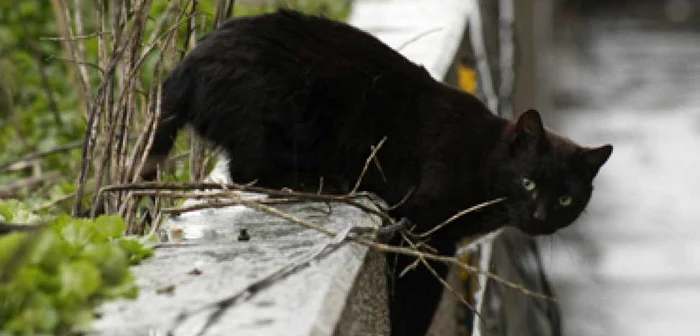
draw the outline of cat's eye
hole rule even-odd
[[[536,187],[536,186],[535,182],[527,178],[523,178],[522,181],[523,188],[528,191],[531,191],[535,189]]]
[[[569,206],[572,202],[572,200],[571,196],[567,196],[569,195],[565,196],[561,196],[559,199],[559,204],[565,207]]]

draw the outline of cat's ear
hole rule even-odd
[[[531,109],[522,113],[519,117],[516,123],[516,132],[520,135],[525,135],[529,138],[534,139],[539,139],[543,136],[545,132],[543,124],[538,110]]]
[[[538,152],[546,147],[548,143],[546,140],[545,132],[539,112],[535,110],[528,110],[521,114],[515,124],[515,130],[513,139],[511,145],[511,152],[514,154]]]
[[[603,146],[595,148],[585,149],[582,153],[583,160],[589,170],[593,172],[593,177],[597,174],[602,165],[607,161],[612,153],[613,147],[608,144]]]

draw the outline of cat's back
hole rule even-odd
[[[304,69],[317,72],[324,71],[338,73],[346,70],[368,75],[389,74],[400,74],[408,79],[429,80],[428,72],[411,62],[376,38],[350,25],[320,17],[287,10],[280,10],[276,12],[257,16],[236,18],[228,21],[205,37],[200,44],[188,57],[192,61],[196,60],[232,62],[236,62],[256,68],[264,67],[281,70],[291,67],[298,71]]]

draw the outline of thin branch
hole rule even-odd
[[[101,32],[97,31],[99,32],[94,32],[89,34],[63,37],[53,37],[47,36],[43,37],[39,37],[39,40],[48,41],[76,41],[81,40],[90,39],[101,36],[102,35],[108,35],[112,33],[108,31],[103,31]]]
[[[435,28],[422,32],[408,40],[403,43],[395,50],[400,51],[409,45],[426,36],[431,34],[442,30],[443,28],[439,27]]]
[[[460,211],[443,222],[435,226],[429,230],[423,233],[417,234],[415,236],[420,238],[424,238],[430,235],[449,224],[461,217],[465,215],[483,208],[491,205],[499,203],[506,199],[502,197],[497,199],[496,199],[482,203],[476,205],[464,210]]]
[[[41,205],[35,208],[34,211],[37,212],[43,211],[51,208],[65,201],[69,200],[75,196],[75,192],[73,192],[68,194],[51,201]]]
[[[453,287],[444,279],[440,277],[436,270],[424,259],[419,259],[423,264],[443,286],[446,289],[452,294],[463,304],[471,310],[480,320],[484,321],[484,319],[480,312],[476,310],[476,309],[472,304],[468,303],[464,297],[455,291]]]
[[[88,66],[99,71],[103,76],[105,72],[98,64],[97,64],[87,61],[78,60],[59,56],[53,55],[49,55],[46,59],[47,61],[58,60],[76,64],[79,65]]]
[[[24,162],[30,161],[41,158],[51,155],[79,148],[83,141],[76,141],[67,144],[56,147],[51,149],[28,154],[17,160],[0,164],[0,172],[4,171],[19,163]]]
[[[379,216],[391,224],[396,224],[395,220],[385,212],[366,205],[356,200],[356,198],[365,197],[374,202],[374,195],[367,193],[356,193],[353,195],[333,195],[288,191],[284,191],[273,189],[258,187],[251,185],[210,183],[166,183],[144,182],[142,183],[137,183],[106,186],[101,189],[99,193],[108,192],[135,190],[196,190],[219,189],[236,190],[282,197],[303,199],[307,200],[327,202],[339,202],[355,206],[368,213]]]
[[[415,189],[414,187],[411,187],[409,190],[399,202],[393,205],[389,206],[388,210],[390,211],[394,210],[404,204],[409,198],[413,193]]]
[[[359,187],[366,173],[369,166],[384,143],[387,139],[386,135],[380,141],[377,145],[372,147],[372,150],[370,155],[366,160],[362,170],[355,184],[350,193],[351,194],[355,193]]]
[[[54,173],[49,173],[38,176],[22,179],[13,183],[5,185],[0,185],[0,199],[9,198],[13,198],[17,197],[22,190],[26,188],[29,191],[33,191],[37,189],[43,185],[52,181],[56,181],[60,178],[58,174]]]
[[[231,206],[240,205],[240,202],[236,201],[227,200],[223,201],[208,202],[185,206],[166,208],[160,211],[164,214],[177,215],[188,212],[201,210],[208,209],[229,207]],[[264,204],[286,204],[304,202],[304,200],[296,199],[269,199],[257,200],[257,202]]]

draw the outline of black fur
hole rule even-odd
[[[179,129],[188,123],[203,137],[226,150],[231,159],[230,172],[235,182],[257,181],[260,186],[316,191],[323,176],[325,192],[344,193],[354,184],[371,149],[384,137],[388,138],[377,155],[383,174],[373,165],[366,175],[360,189],[374,192],[393,205],[413,190],[406,202],[391,212],[397,218],[407,217],[421,233],[467,207],[499,197],[508,197],[504,203],[462,218],[432,235],[429,243],[443,254],[454,254],[456,242],[468,235],[490,231],[505,225],[515,226],[531,234],[549,233],[570,224],[582,211],[590,197],[592,179],[611,153],[612,146],[585,149],[544,129],[536,111],[527,111],[515,124],[495,116],[477,98],[433,80],[428,73],[368,34],[344,24],[288,11],[273,14],[232,20],[208,35],[174,70],[163,87],[163,113],[149,162],[160,160],[169,152]],[[392,335],[424,335],[441,293],[441,286],[426,269],[420,267],[394,282],[391,311]],[[399,271],[414,260],[400,257],[394,268]],[[150,163],[144,176],[151,179],[156,165]],[[530,190],[524,187],[524,177],[537,184]],[[571,203],[564,207],[561,202],[566,195],[571,196]],[[434,265],[443,277],[447,267]]]

